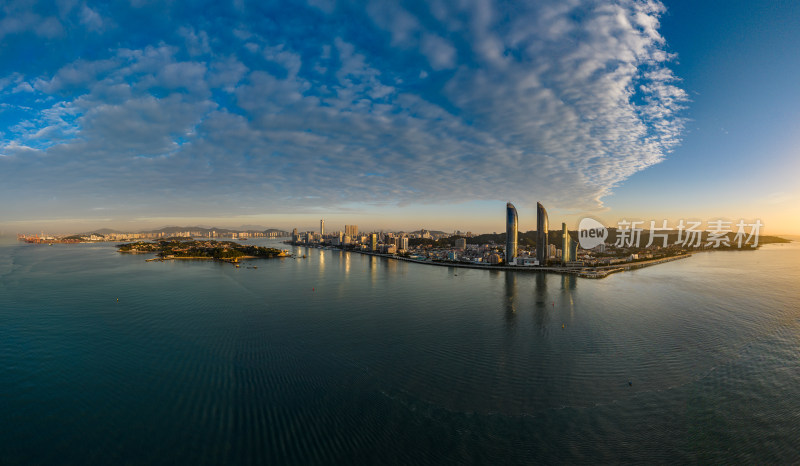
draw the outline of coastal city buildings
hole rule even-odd
[[[286,242],[303,246],[322,248],[336,247],[348,251],[386,255],[420,261],[499,266],[519,268],[543,267],[574,270],[586,267],[614,266],[625,263],[667,259],[687,252],[691,249],[676,243],[669,247],[650,244],[644,247],[628,247],[615,243],[614,234],[607,241],[589,250],[580,249],[578,242],[571,236],[566,224],[561,223],[560,240],[548,241],[548,235],[553,233],[553,239],[558,238],[555,233],[547,230],[549,219],[543,205],[537,202],[537,229],[525,232],[519,231],[519,219],[515,206],[509,202],[505,208],[506,233],[475,234],[455,230],[451,233],[421,228],[415,231],[377,232],[359,233],[357,225],[345,225],[344,230],[325,235],[324,219],[320,221],[320,231],[299,231],[296,227],[290,232],[274,229],[260,231],[191,227],[170,227],[155,231],[130,233],[103,231],[71,235],[48,235],[43,232],[35,235],[18,235],[19,240],[31,243],[73,243],[107,241],[149,240],[199,238],[230,238],[245,242],[251,238],[270,238],[291,237]],[[572,233],[577,239],[577,232]]]
[[[640,261],[667,260],[685,254],[687,250],[678,244],[668,248],[651,245],[641,248],[619,247],[612,239],[590,250],[581,249],[563,221],[559,231],[560,237],[554,232],[548,232],[549,220],[547,212],[542,203],[537,203],[536,230],[520,233],[519,228],[519,217],[514,204],[507,202],[505,212],[506,232],[477,235],[454,230],[452,234],[421,228],[415,231],[358,233],[358,226],[345,224],[345,234],[324,239],[314,232],[297,233],[295,228],[292,237],[295,244],[321,248],[335,246],[345,250],[371,254],[384,254],[394,257],[424,262],[466,264],[481,266],[490,265],[524,269],[540,267],[550,270],[575,272],[590,267],[601,267]],[[553,243],[548,237],[553,233]]]
[[[33,235],[25,234],[17,234],[18,240],[30,243],[75,243],[121,241],[142,240],[157,240],[171,238],[225,238],[245,240],[252,238],[278,238],[291,236],[294,242],[299,239],[296,228],[291,235],[286,231],[271,229],[262,231],[250,230],[245,231],[221,229],[207,229],[196,227],[185,229],[173,227],[169,227],[158,230],[139,232],[124,232],[108,231],[62,235],[55,235],[42,233]]]
[[[566,248],[560,249],[546,241],[547,232],[544,226],[535,232],[534,242],[538,242],[540,238],[545,238],[544,248],[520,248],[519,216],[514,205],[510,201],[506,205],[506,235],[491,234],[485,236],[492,236],[503,243],[490,239],[482,241],[470,232],[465,234],[455,229],[451,235],[441,231],[435,232],[422,228],[413,232],[375,232],[359,235],[357,225],[345,225],[343,233],[325,238],[315,232],[293,233],[292,242],[314,247],[334,246],[342,249],[370,253],[400,255],[413,259],[481,264],[488,264],[530,267],[546,264],[546,258],[562,258],[562,249],[566,251],[565,259],[571,262],[577,255],[577,248],[569,249],[576,242],[568,243]],[[542,221],[547,225],[547,213],[540,203],[538,220]],[[536,258],[543,252],[545,261]],[[324,224],[321,220],[320,230],[324,233]]]
[[[116,232],[97,232],[65,236],[44,235],[19,235],[18,239],[31,243],[73,243],[103,241],[151,240],[185,238],[229,238],[245,241],[251,238],[271,238],[290,237],[289,243],[314,247],[336,247],[344,250],[398,256],[414,260],[484,265],[489,264],[525,268],[535,267],[576,268],[591,266],[610,266],[627,262],[642,261],[679,254],[687,250],[678,245],[668,248],[650,244],[642,248],[620,246],[612,239],[589,250],[579,249],[579,243],[571,236],[566,224],[562,222],[559,236],[548,231],[549,221],[547,211],[541,203],[537,203],[536,230],[520,232],[519,219],[515,205],[508,201],[505,207],[505,233],[475,235],[455,230],[451,234],[422,228],[412,231],[359,233],[357,225],[344,225],[344,230],[326,234],[324,218],[320,220],[320,231],[299,231],[296,227],[290,232],[272,229],[262,231],[191,227],[171,227],[149,232],[126,233]],[[552,244],[548,238],[550,233],[554,234]]]

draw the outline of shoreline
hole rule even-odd
[[[228,258],[230,259],[222,258],[207,257],[197,256],[185,256],[183,257],[157,257],[146,259],[147,262],[158,261],[181,260],[206,260],[224,262],[234,263],[240,260],[257,259],[261,259],[261,257],[255,256],[242,256],[235,258]],[[263,259],[273,258],[271,257],[265,257]],[[275,256],[278,257],[286,257],[284,256]]]
[[[196,256],[184,257],[155,257],[144,260],[147,262],[160,262],[176,260],[185,260],[212,261],[228,263],[236,265],[241,261],[263,259],[270,259],[292,257],[287,255],[279,255],[268,257],[252,256],[242,256],[234,258],[220,258]]]
[[[289,255],[281,255],[267,257],[255,256],[241,256],[234,258],[219,258],[200,256],[161,257],[154,257],[144,260],[147,262],[159,262],[177,260],[200,260],[222,262],[234,264],[238,264],[239,261],[259,259],[270,259],[292,257]],[[117,250],[118,253],[125,254],[139,255],[140,254],[150,254],[153,252],[143,251],[123,251]]]
[[[476,269],[521,272],[545,272],[578,276],[582,278],[601,279],[615,273],[647,267],[663,263],[692,257],[692,253],[629,263],[594,267],[524,266],[487,265],[452,262],[438,262],[414,259],[387,254],[375,253],[365,251],[347,250],[335,248],[319,248],[311,246],[293,244],[294,246],[303,247],[307,249],[327,249],[335,251],[358,253],[364,255],[428,265]]]

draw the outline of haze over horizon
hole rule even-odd
[[[762,219],[765,234],[800,233],[799,89],[800,60],[791,45],[800,42],[800,6],[789,2],[755,6],[746,2],[706,3],[658,1],[501,3],[489,0],[408,2],[309,0],[305,5],[276,2],[150,2],[141,0],[112,4],[66,0],[54,2],[6,1],[0,21],[0,231],[11,233],[44,229],[59,234],[97,229],[142,230],[168,226],[255,224],[284,229],[314,227],[322,217],[335,230],[348,223],[375,229],[501,232],[504,203],[510,200],[519,210],[521,231],[535,229],[535,202],[545,203],[553,221],[567,221],[573,229],[581,216],[590,215],[613,227],[619,219]]]

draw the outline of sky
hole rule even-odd
[[[582,216],[592,216],[612,226],[622,219],[667,220],[761,219],[768,234],[800,233],[800,88],[795,84],[800,76],[800,5],[796,2],[519,1],[465,0],[403,2],[330,0],[229,2],[171,1],[89,2],[74,0],[47,2],[7,0],[0,7],[0,232],[74,232],[107,227],[125,231],[173,225],[238,226],[316,229],[322,217],[329,231],[357,223],[361,229],[501,231],[506,201],[516,204],[522,231],[535,229],[535,202],[547,205],[552,225],[565,221],[573,229]]]

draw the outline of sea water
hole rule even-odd
[[[575,462],[695,462],[800,463],[800,248],[797,243],[765,246],[757,251],[696,253],[693,257],[595,280],[533,272],[506,272],[429,266],[334,250],[292,248],[299,257],[248,261],[240,267],[209,261],[144,262],[149,256],[119,254],[113,244],[31,245],[5,238],[0,245],[0,463],[5,464],[319,464],[346,463],[417,464]],[[288,249],[272,239],[249,242]]]

